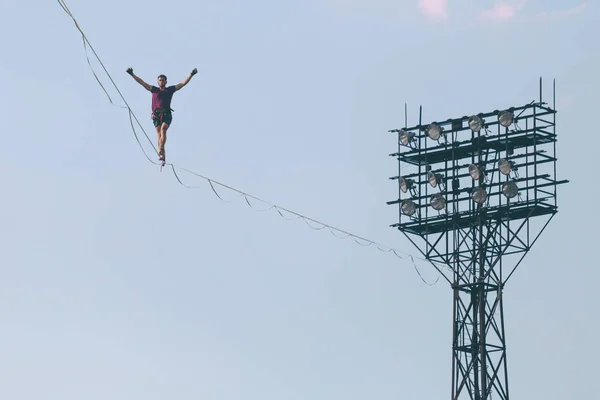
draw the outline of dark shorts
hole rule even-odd
[[[168,124],[170,127],[172,120],[172,116],[171,112],[153,112],[152,117],[153,123],[155,127],[158,127],[164,123]]]

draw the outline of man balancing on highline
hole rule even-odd
[[[164,164],[165,160],[165,152],[164,148],[166,140],[166,133],[172,121],[172,116],[171,112],[173,111],[170,107],[173,94],[185,86],[198,71],[195,67],[190,74],[181,83],[167,87],[167,77],[162,74],[158,76],[158,87],[150,85],[134,74],[132,68],[129,68],[125,71],[130,74],[139,84],[152,93],[152,119],[158,135],[158,152],[159,158]]]

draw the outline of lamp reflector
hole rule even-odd
[[[436,141],[440,138],[441,134],[442,131],[440,126],[435,123],[430,125],[426,128],[426,132],[429,137],[433,140],[437,140]]]
[[[503,111],[498,114],[498,120],[501,126],[505,127],[509,127],[512,123],[514,119],[514,114],[510,111]]]
[[[518,188],[516,184],[511,181],[506,183],[503,186],[502,191],[505,197],[509,199],[514,198],[518,193]]]
[[[446,202],[445,198],[439,193],[432,195],[430,203],[433,209],[439,211],[445,208]]]
[[[469,171],[469,173],[473,180],[479,180],[482,174],[482,172],[480,168],[474,164],[470,164],[468,169]]]
[[[414,139],[415,135],[415,133],[413,132],[408,132],[404,130],[400,130],[400,132],[399,136],[401,144],[406,146],[407,145]]]
[[[470,129],[474,131],[474,132],[478,132],[482,129],[484,122],[479,116],[474,115],[470,117],[468,122]]]
[[[477,203],[480,204],[485,202],[487,198],[487,193],[483,187],[478,187],[473,191],[472,196],[473,200]]]
[[[433,188],[436,188],[440,182],[441,176],[442,175],[436,174],[432,171],[429,171],[428,174],[428,180],[430,184]]]
[[[509,175],[511,171],[514,164],[514,163],[511,162],[503,158],[499,160],[498,164],[498,168],[502,174],[507,175]]]
[[[401,177],[399,180],[400,188],[403,193],[407,193],[408,189],[409,189],[412,187],[413,181],[409,179],[406,179]]]
[[[414,215],[416,211],[416,206],[414,202],[412,200],[408,199],[409,200],[404,200],[402,203],[401,209],[404,214],[410,216]]]

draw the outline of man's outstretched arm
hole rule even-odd
[[[176,91],[179,90],[189,83],[189,82],[193,76],[194,75],[197,73],[197,69],[195,67],[190,74],[180,83],[176,85],[175,89]]]
[[[149,91],[151,91],[152,87],[152,86],[143,81],[143,80],[134,74],[132,68],[128,68],[126,71],[128,73],[142,86]]]

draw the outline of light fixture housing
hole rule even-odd
[[[469,174],[472,178],[472,179],[476,181],[480,179],[483,174],[483,169],[474,164],[470,164],[468,168]]]
[[[508,127],[512,124],[514,120],[514,116],[513,112],[509,110],[501,111],[498,115],[498,120],[500,125],[504,127]]]
[[[413,132],[409,132],[403,129],[401,129],[399,135],[399,139],[401,144],[407,146],[409,145],[409,143],[413,142],[415,137],[415,133]]]
[[[436,141],[439,140],[442,134],[442,129],[438,124],[434,123],[432,124],[431,124],[426,128],[426,132],[427,134],[431,139]]]
[[[501,173],[505,175],[509,175],[512,170],[514,169],[514,165],[515,165],[513,161],[510,161],[504,158],[503,158],[498,161],[498,168]]]
[[[406,179],[402,177],[399,178],[400,189],[403,193],[407,193],[407,191],[413,187],[414,181],[410,179]]]
[[[469,126],[472,131],[477,132],[478,132],[483,128],[484,124],[484,120],[480,117],[476,115],[474,115],[469,118],[468,123]]]
[[[443,182],[443,177],[441,174],[437,174],[432,171],[429,171],[427,175],[428,179],[429,182],[432,187],[435,188],[440,184]]]
[[[431,197],[430,203],[433,209],[439,211],[445,208],[446,204],[446,201],[444,197],[441,193],[437,193],[432,196]]]
[[[505,183],[502,187],[502,192],[503,194],[506,198],[511,199],[518,195],[519,190],[515,182],[511,181]]]
[[[474,203],[480,204],[484,203],[487,199],[487,193],[485,189],[485,188],[480,186],[473,190],[472,197],[472,199],[476,202]]]
[[[416,205],[413,200],[409,199],[402,201],[402,207],[401,205],[402,212],[406,215],[411,216],[415,214],[416,212]]]

